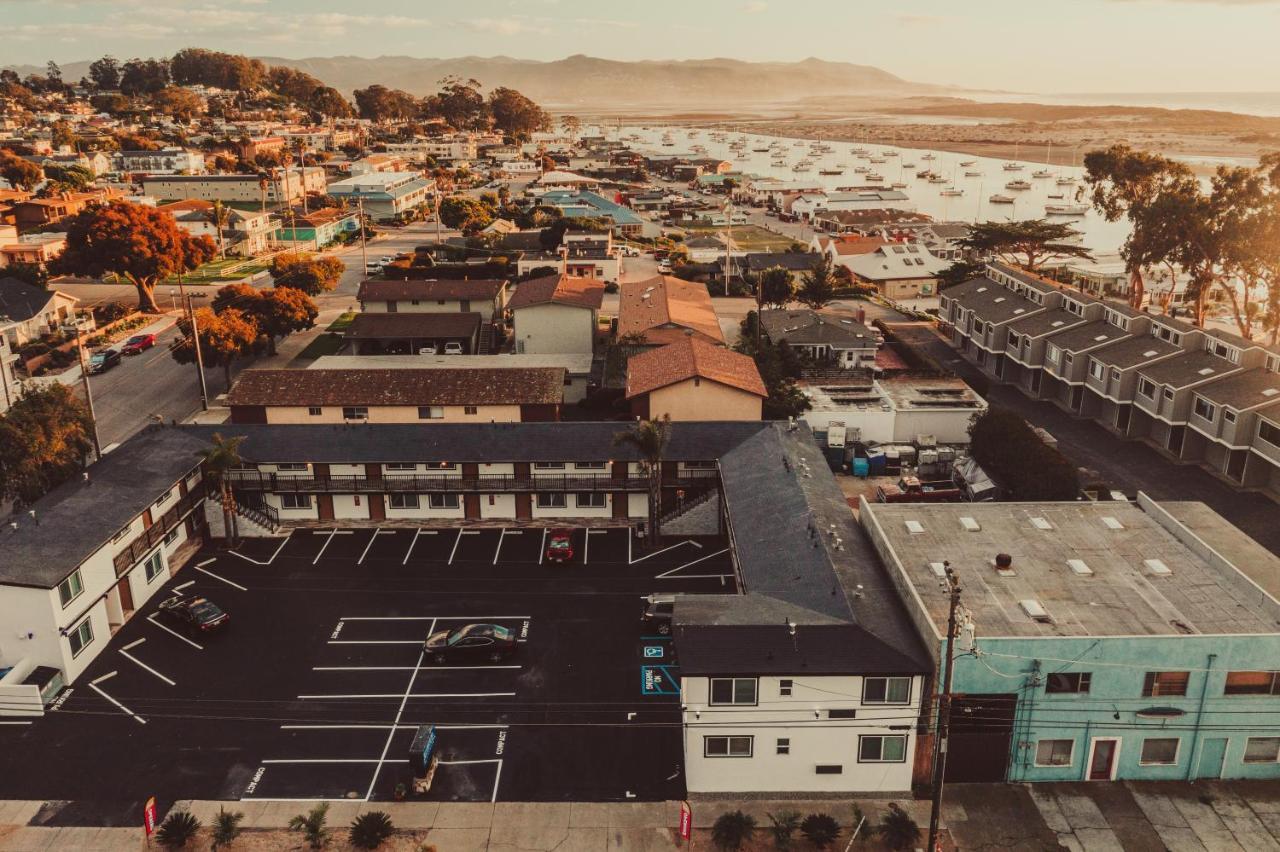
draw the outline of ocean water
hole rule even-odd
[[[1102,106],[1110,105],[1222,111],[1280,118],[1280,92],[1270,91],[1253,92],[1167,92],[1145,93],[1063,93],[1041,94],[1017,93],[965,92],[960,95],[982,102],[1031,102],[1044,104]]]

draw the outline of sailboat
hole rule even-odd
[[[1015,143],[1014,159],[1003,164],[1003,170],[1011,172],[1022,171],[1024,168],[1023,164],[1017,161],[1018,147],[1018,143]]]
[[[1033,171],[1032,177],[1039,179],[1045,179],[1054,177],[1054,172],[1048,168],[1044,168]],[[1051,164],[1051,159],[1052,141],[1047,142],[1046,157],[1046,163]]]

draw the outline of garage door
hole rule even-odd
[[[1012,734],[1012,725],[1017,704],[1017,694],[969,694],[953,698],[951,716],[951,731],[946,769],[946,782],[1005,782]]]

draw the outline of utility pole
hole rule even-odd
[[[200,388],[202,410],[208,411],[208,393],[205,375],[197,320],[190,296],[185,299],[190,323],[190,330],[198,373]]]
[[[435,213],[436,227],[437,247],[441,244],[442,240],[441,229],[442,225],[440,216],[441,202],[441,191],[437,182],[437,187],[435,195]]]
[[[307,192],[305,172],[305,143],[300,140],[299,145],[300,176],[302,209],[304,216],[309,215],[307,197]]]
[[[361,251],[362,263],[362,274],[367,275],[368,264],[367,260],[366,243],[366,234],[364,216],[363,199],[362,195],[357,195],[359,227]]]
[[[948,623],[945,652],[943,685],[938,704],[938,715],[935,726],[935,738],[933,760],[933,790],[928,839],[926,849],[930,852],[935,852],[936,848],[941,804],[943,792],[948,745],[951,704],[951,689],[956,631],[957,611],[962,591],[958,578],[948,562],[944,562],[946,583],[949,597]]]
[[[102,453],[92,395],[88,368],[85,362],[83,346],[81,336],[81,322],[78,317],[74,318],[76,333],[76,345],[79,364],[81,368],[83,384],[88,411],[92,425],[92,437],[96,459],[101,459]]]
[[[725,240],[726,247],[725,262],[724,296],[728,297],[730,293],[730,280],[732,268],[732,220],[733,206],[731,198],[727,197],[724,209],[724,213],[726,225]]]

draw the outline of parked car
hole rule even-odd
[[[365,270],[366,274],[375,274],[381,272],[383,268],[383,264],[378,261],[368,261],[365,266]]]
[[[204,633],[225,628],[230,619],[229,615],[206,598],[176,592],[173,596],[163,601],[158,605],[159,613],[191,631]]]
[[[545,552],[545,560],[552,562],[566,562],[572,559],[574,555],[572,539],[572,530],[567,528],[557,528],[550,531]]]
[[[147,349],[154,347],[157,339],[155,334],[149,333],[139,334],[129,338],[123,345],[120,350],[121,354],[126,355],[132,355],[139,354]]]
[[[393,263],[396,259],[392,256],[382,256],[379,261],[380,266],[384,267]]]
[[[456,341],[449,341],[444,344],[443,354],[448,355],[460,355],[464,354],[463,348],[461,343]]]
[[[645,603],[641,618],[641,625],[643,630],[655,632],[659,635],[671,635],[674,606],[674,596],[651,594],[642,599]]]
[[[103,373],[121,363],[122,359],[121,353],[117,350],[113,349],[105,349],[94,353],[89,360],[89,372],[92,374],[98,374]]]
[[[498,663],[514,654],[517,648],[517,641],[512,631],[499,625],[478,623],[469,624],[450,630],[442,630],[428,636],[423,645],[423,653],[437,664],[482,660]]]

